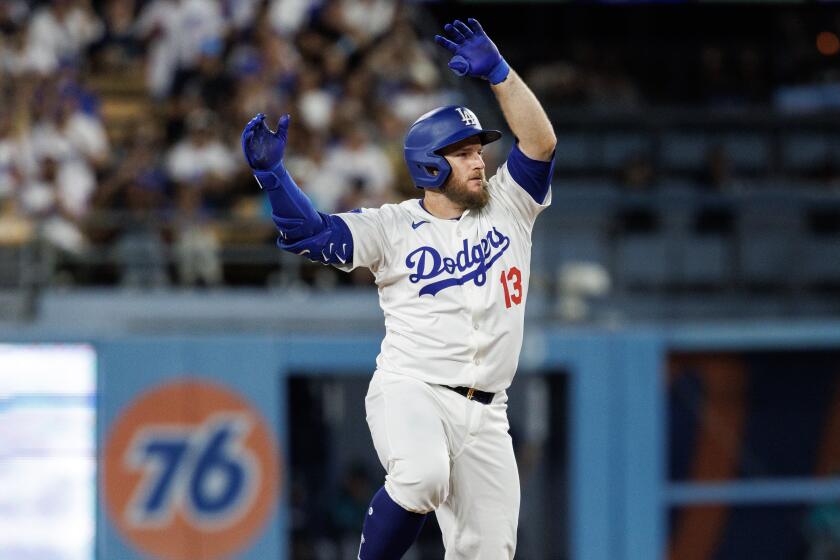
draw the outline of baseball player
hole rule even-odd
[[[450,68],[457,74],[488,81],[517,140],[506,160],[487,181],[482,146],[499,139],[501,132],[482,129],[476,115],[464,106],[443,106],[420,117],[407,131],[404,157],[417,187],[424,189],[424,198],[333,215],[318,212],[285,170],[282,163],[290,116],[282,116],[274,133],[267,127],[262,113],[250,121],[242,134],[243,149],[254,174],[270,200],[282,248],[346,271],[367,266],[374,274],[385,319],[386,332],[366,399],[367,420],[377,454],[386,472],[384,485],[373,497],[365,519],[358,556],[359,560],[392,560],[401,558],[416,538],[428,513],[436,512],[448,559],[509,559],[514,556],[519,508],[519,482],[506,413],[507,389],[515,373],[523,335],[524,312],[529,285],[531,233],[537,215],[549,205],[555,134],[537,98],[506,62],[476,19],[445,25],[447,37],[435,36],[436,42],[451,52]]]

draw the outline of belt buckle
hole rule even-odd
[[[473,388],[469,388],[467,392],[466,397],[468,400],[472,400],[474,396],[474,393],[475,389]]]

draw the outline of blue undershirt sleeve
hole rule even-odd
[[[514,143],[507,160],[508,171],[513,179],[518,184],[539,204],[543,204],[550,187],[553,174],[554,158],[553,153],[551,160],[547,162],[531,159],[520,151],[518,143]]]

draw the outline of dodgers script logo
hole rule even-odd
[[[453,276],[427,284],[420,289],[419,296],[429,294],[433,296],[442,290],[452,286],[459,285],[472,281],[478,286],[483,286],[487,278],[487,272],[510,245],[510,238],[494,227],[479,243],[470,247],[467,239],[463,239],[462,246],[455,258],[443,257],[437,249],[427,246],[423,246],[411,252],[406,258],[406,266],[415,272],[409,275],[410,282],[414,283],[435,278],[444,274],[453,275],[458,272],[461,276]]]

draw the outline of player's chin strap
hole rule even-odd
[[[267,193],[272,209],[272,218],[279,232],[278,246],[283,249],[306,257],[313,261],[328,264],[345,264],[352,260],[353,250],[353,242],[351,233],[345,222],[336,216],[317,212],[310,200],[297,185],[285,169],[281,161],[270,170],[253,170],[254,175],[261,188]]]

